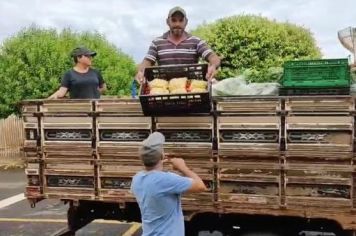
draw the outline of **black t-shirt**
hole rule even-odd
[[[66,72],[63,76],[61,82],[61,86],[68,88],[70,94],[70,98],[75,99],[96,99],[100,98],[100,93],[98,89],[102,87],[104,83],[101,73],[95,69],[89,68],[88,72],[84,73],[80,73],[72,69]]]

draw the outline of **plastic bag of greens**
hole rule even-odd
[[[279,83],[247,83],[244,76],[237,76],[239,77],[229,78],[225,79],[213,85],[212,90],[212,96],[232,96],[255,95],[278,95],[279,87]]]
[[[212,86],[212,95],[215,96],[230,96],[237,95],[238,91],[242,89],[241,88],[246,86],[246,82],[243,76],[238,76],[240,77],[228,78],[218,82]]]

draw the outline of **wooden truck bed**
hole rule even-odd
[[[209,188],[208,192],[201,194],[183,194],[182,202],[185,212],[192,214],[203,212],[258,214],[331,219],[337,221],[346,229],[356,229],[356,191],[355,152],[355,98],[348,96],[314,96],[312,97],[231,97],[215,98],[212,113],[169,117],[144,117],[138,100],[41,100],[27,101],[23,103],[22,112],[26,137],[24,150],[26,155],[28,183],[26,190],[26,197],[33,202],[46,198],[73,200],[90,200],[121,203],[124,208],[125,203],[136,202],[129,190],[132,176],[142,168],[138,155],[138,146],[154,130],[162,132],[166,136],[165,152],[171,155],[184,158],[190,167],[200,175]],[[169,166],[165,166],[165,170],[171,170]]]

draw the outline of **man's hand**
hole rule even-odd
[[[206,76],[206,78],[209,82],[210,81],[214,78],[217,73],[217,71],[215,65],[209,65],[208,68]]]
[[[186,166],[185,161],[181,158],[172,158],[170,159],[169,160],[171,164],[172,164],[173,168],[179,171],[184,172],[188,167]]]
[[[144,72],[140,70],[139,70],[136,75],[135,78],[136,81],[140,84],[141,84],[145,81]]]

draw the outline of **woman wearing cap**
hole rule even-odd
[[[71,56],[74,58],[75,66],[64,74],[61,81],[61,87],[53,94],[48,98],[51,99],[63,98],[69,90],[70,98],[73,99],[96,99],[100,98],[100,94],[106,90],[106,85],[104,81],[100,72],[96,70],[91,68],[92,63],[92,59],[97,53],[84,47],[77,47],[72,51]]]

